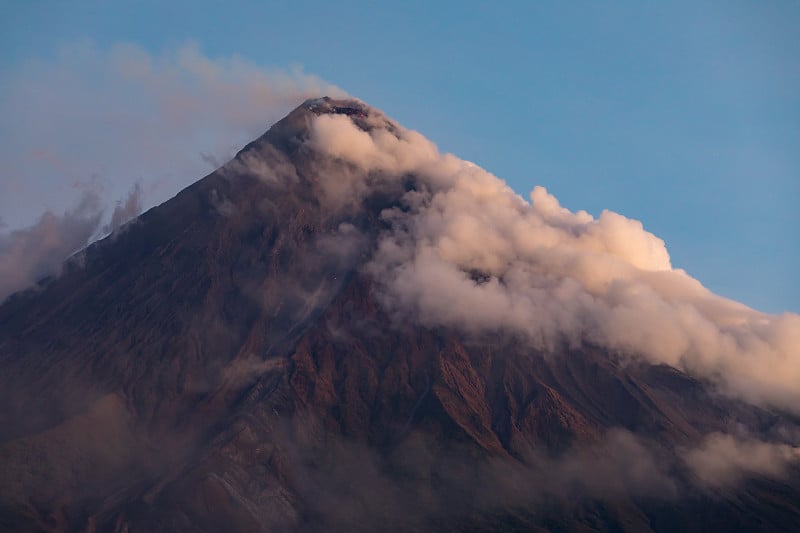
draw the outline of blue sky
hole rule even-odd
[[[89,42],[102,51],[120,43],[133,43],[154,55],[194,40],[208,57],[239,55],[263,67],[302,69],[378,107],[408,127],[421,131],[443,149],[475,162],[504,179],[524,196],[536,184],[544,185],[569,209],[585,209],[596,215],[604,208],[641,220],[647,229],[665,239],[674,265],[685,269],[714,291],[768,312],[800,311],[800,230],[800,53],[800,2],[610,2],[606,3],[464,2],[238,2],[234,8],[223,2],[10,2],[0,4],[0,83],[10,83],[30,61],[51,60],[63,46]],[[13,140],[14,132],[0,128],[0,140]],[[0,214],[10,226],[14,221],[0,203]]]

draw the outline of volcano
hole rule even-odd
[[[66,261],[60,275],[9,297],[0,308],[0,528],[13,531],[800,531],[800,368],[798,316],[769,317],[714,295],[670,263],[662,241],[622,215],[570,213],[541,187],[526,202],[488,172],[448,154],[360,101],[322,98],[305,102],[220,168]]]

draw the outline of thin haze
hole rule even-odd
[[[134,44],[119,44],[103,50],[86,41],[61,47],[53,60],[30,60],[2,77],[6,89],[0,99],[0,109],[5,125],[0,155],[4,163],[0,209],[7,225],[15,227],[29,223],[45,209],[63,210],[76,200],[80,186],[89,186],[112,198],[121,198],[134,182],[140,181],[147,208],[168,199],[181,189],[206,174],[306,98],[326,93],[343,94],[339,89],[299,69],[265,69],[237,56],[209,58],[192,41],[153,55]]]
[[[0,211],[7,228],[0,227],[0,299],[59,272],[63,260],[95,239],[114,231],[146,209],[166,200],[182,188],[218,167],[245,143],[261,134],[268,126],[306,98],[323,94],[343,94],[339,89],[297,69],[271,70],[258,67],[239,57],[209,58],[202,53],[196,43],[189,42],[154,57],[136,45],[121,44],[104,51],[88,43],[65,46],[54,61],[29,61],[3,78],[7,89],[0,98],[0,110],[6,125],[0,150],[4,173],[0,188]]]

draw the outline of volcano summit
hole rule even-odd
[[[450,154],[359,101],[322,98],[305,102],[219,169],[66,261],[61,275],[8,297],[0,308],[0,526],[7,531],[333,531],[372,530],[788,531],[800,529],[800,315],[769,316],[715,295],[671,263],[664,243],[636,221],[606,210],[598,217],[567,210],[541,186],[525,201],[494,175]]]

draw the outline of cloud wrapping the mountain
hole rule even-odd
[[[503,330],[523,335],[538,349],[554,352],[563,346],[599,345],[626,358],[666,364],[715,383],[724,393],[752,402],[800,412],[800,316],[789,313],[773,317],[713,294],[684,271],[672,268],[664,242],[643,228],[640,222],[606,210],[596,218],[584,211],[570,212],[542,187],[533,188],[529,202],[516,194],[501,180],[473,164],[443,153],[419,134],[393,124],[363,130],[345,115],[321,115],[314,120],[308,145],[329,155],[337,163],[333,187],[338,198],[357,198],[399,175],[416,175],[416,188],[403,196],[402,207],[384,211],[383,218],[391,229],[382,235],[367,270],[376,280],[382,303],[394,315],[432,326],[456,326],[475,333]],[[344,166],[352,169],[347,180],[340,179]],[[374,123],[386,120],[378,113]]]

